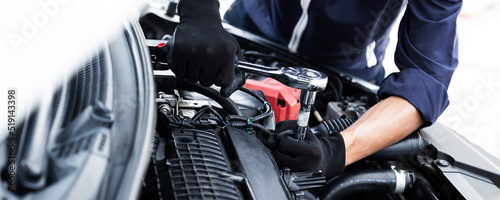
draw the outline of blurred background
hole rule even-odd
[[[500,65],[498,60],[500,57],[500,0],[465,0],[462,11],[458,20],[459,46],[459,65],[452,79],[449,90],[450,105],[438,120],[449,127],[500,159]]]

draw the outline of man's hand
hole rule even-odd
[[[315,171],[322,170],[325,177],[331,178],[341,174],[344,170],[345,158],[345,147],[343,139],[341,135],[337,133],[332,134],[331,136],[319,138],[319,140],[308,127],[306,134],[305,140],[301,141],[287,136],[280,139],[277,146],[272,152],[276,161],[280,167],[287,167],[295,171]],[[276,131],[278,135],[284,135],[281,133],[288,132],[294,133],[297,129],[297,125],[296,121],[282,121],[277,124]]]
[[[221,86],[221,93],[224,97],[228,97],[232,93],[244,84],[245,78],[243,73],[235,70],[235,66],[237,59],[243,59],[243,57],[238,43],[222,26],[219,11],[219,4],[218,0],[183,0],[179,2],[178,10],[180,17],[180,23],[176,29],[173,38],[173,46],[167,55],[167,59],[172,70],[179,79],[186,79],[192,82],[199,82],[204,86],[209,86],[213,84]]]

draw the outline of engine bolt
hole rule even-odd
[[[437,161],[437,164],[440,166],[444,167],[448,167],[450,165],[448,161],[441,159]]]
[[[159,106],[160,112],[164,114],[172,114],[172,110],[170,106],[167,104],[163,104]]]
[[[167,96],[167,94],[163,92],[158,92],[158,98],[165,99]]]

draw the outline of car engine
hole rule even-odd
[[[142,199],[309,199],[315,199],[315,195],[321,195],[321,189],[326,186],[326,181],[320,172],[293,172],[286,168],[280,170],[265,144],[271,143],[271,131],[266,126],[274,127],[274,117],[269,105],[262,94],[245,88],[235,93],[231,98],[236,100],[220,98],[215,101],[206,97],[219,95],[214,88],[204,88],[197,84],[182,82],[180,87],[193,91],[180,91],[175,89],[158,87],[161,91],[175,91],[170,94],[160,91],[157,99],[158,109],[157,126],[150,164],[143,187]],[[393,168],[372,170],[361,173],[355,173],[333,185],[337,187],[336,195],[349,194],[341,185],[347,182],[360,182],[346,187],[357,188],[361,185],[367,188],[361,190],[401,193],[414,182],[415,175],[405,170],[397,170]],[[326,135],[331,131],[339,131],[353,122],[352,118],[340,118],[327,121],[313,128],[317,136]],[[407,139],[413,150],[424,147],[423,141],[417,138]],[[158,82],[176,82],[174,75],[157,75]],[[381,156],[396,158],[405,154],[399,153],[393,156],[387,152]],[[243,111],[234,111],[245,105],[249,106]],[[250,116],[241,113],[258,113]],[[339,196],[327,197],[335,199]],[[197,92],[207,96],[201,96]]]

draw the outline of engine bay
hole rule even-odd
[[[461,199],[460,194],[451,192],[453,188],[443,184],[431,185],[425,175],[439,179],[436,169],[436,163],[447,161],[438,157],[438,151],[430,144],[421,138],[418,132],[413,133],[402,141],[352,165],[348,166],[343,174],[330,180],[326,179],[320,171],[295,172],[278,166],[270,152],[273,142],[275,124],[280,121],[297,119],[299,107],[300,90],[285,86],[277,81],[258,75],[247,75],[247,84],[242,88],[226,99],[219,95],[217,87],[205,88],[198,84],[175,79],[173,72],[156,67],[155,74],[158,112],[157,124],[153,152],[141,195],[141,199],[159,198],[166,199],[345,199]],[[316,136],[321,137],[344,130],[379,100],[376,94],[377,86],[355,77],[334,71],[327,73],[329,80],[324,92],[318,92],[308,122]],[[226,25],[227,30],[236,37],[248,62],[271,67],[284,66],[299,66],[320,71],[324,66],[296,55],[291,54],[278,45],[245,31]],[[156,20],[161,21],[163,28],[175,25],[152,16],[144,16],[141,22],[145,35],[154,36],[161,32],[168,32],[168,28],[158,30],[150,25]],[[166,42],[167,35],[160,38],[149,38],[148,43]],[[435,187],[447,193],[436,192]]]
[[[496,170],[477,160],[476,164],[485,168],[471,167],[460,155],[469,153],[471,149],[451,152],[445,146],[459,145],[453,137],[443,135],[455,135],[438,124],[429,128],[418,130],[399,142],[346,167],[344,173],[331,179],[325,178],[320,171],[297,172],[277,164],[271,152],[274,144],[275,126],[280,121],[300,119],[301,105],[304,91],[284,85],[282,81],[257,74],[247,75],[247,83],[228,99],[221,98],[216,88],[204,88],[199,85],[175,80],[174,75],[155,75],[157,100],[159,108],[154,152],[140,199],[153,197],[163,199],[486,199],[494,197],[500,186],[500,180]],[[282,67],[298,67],[319,71],[329,78],[323,91],[317,92],[307,121],[316,137],[326,137],[334,132],[338,133],[350,126],[367,110],[379,101],[377,94],[378,86],[356,77],[331,68],[301,55],[290,53],[287,48],[250,32],[223,23],[225,29],[237,39],[246,62],[271,68]],[[139,19],[147,40],[167,40],[174,30],[178,19],[173,10],[175,3],[169,3],[165,12],[155,10]],[[183,166],[187,172],[181,175],[173,172],[179,172],[179,166]],[[220,178],[230,182],[221,183]],[[156,73],[163,69],[155,68]],[[451,139],[449,144],[444,138]],[[211,152],[205,154],[202,149]],[[192,149],[191,154],[185,149]]]

